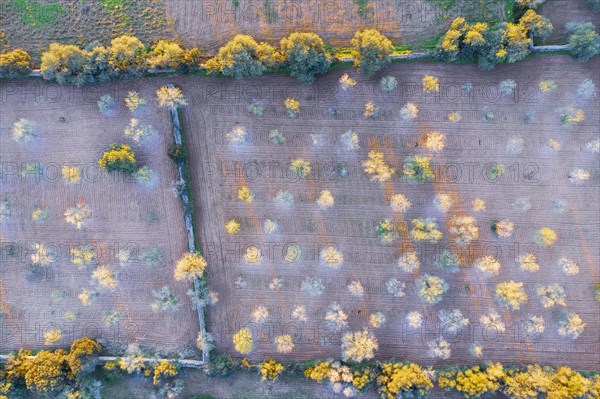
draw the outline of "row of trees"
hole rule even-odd
[[[106,48],[96,41],[83,48],[72,45],[53,43],[41,56],[41,70],[44,78],[63,84],[81,85],[105,82],[122,77],[142,75],[149,69],[173,69],[183,72],[199,66],[202,58],[198,48],[184,49],[178,43],[161,40],[149,49],[137,37],[126,35],[112,40]],[[321,37],[314,33],[302,33],[296,32],[281,40],[278,48],[266,42],[258,42],[250,35],[237,35],[220,49],[217,54],[206,62],[207,71],[237,78],[248,76],[258,76],[269,70],[285,69],[294,77],[304,82],[312,82],[315,76],[329,71],[334,59],[331,51]],[[535,37],[547,37],[553,30],[552,23],[529,8],[516,23],[504,22],[492,26],[482,22],[470,24],[462,17],[456,18],[437,46],[436,55],[441,60],[452,62],[477,62],[483,69],[489,69],[500,63],[511,63],[526,58]],[[390,40],[375,29],[367,29],[356,32],[351,42],[351,52],[356,67],[366,77],[372,76],[391,62],[390,57],[396,48]],[[568,45],[573,56],[583,62],[600,53],[600,38],[592,22],[567,26],[572,33]],[[0,78],[14,78],[25,76],[31,72],[31,57],[24,50],[16,49],[0,55]]]

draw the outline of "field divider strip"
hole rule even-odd
[[[187,157],[183,157],[177,160],[177,166],[179,178],[183,185],[181,192],[181,199],[183,203],[183,210],[188,242],[188,250],[190,253],[201,252],[196,240],[196,234],[194,224],[194,214],[193,197],[190,182],[189,166],[187,162]],[[184,154],[188,154],[184,139],[180,121],[179,109],[173,106],[170,110],[174,140],[176,145],[184,148]],[[193,283],[195,295],[197,299],[202,297],[207,288],[206,273],[201,278],[195,277]],[[201,334],[206,334],[205,307],[195,300],[194,305],[198,314],[199,328]],[[209,354],[207,350],[203,348],[202,353],[202,362],[206,364],[209,360]],[[168,84],[168,88],[174,88],[174,84]]]

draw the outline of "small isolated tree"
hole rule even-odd
[[[174,270],[174,277],[176,281],[186,280],[191,281],[195,278],[200,278],[203,274],[207,265],[207,263],[203,256],[198,253],[191,253],[187,252],[189,253],[184,253],[177,263]]]
[[[327,265],[335,269],[339,268],[344,262],[344,258],[342,252],[337,249],[333,246],[327,246],[320,251],[320,259]]]
[[[540,245],[547,246],[552,246],[556,242],[557,238],[557,234],[551,228],[547,227],[543,227],[537,231],[534,237],[535,242]]]
[[[338,332],[347,327],[348,314],[342,309],[340,305],[334,302],[326,309],[325,319],[327,323],[327,328],[332,331]]]
[[[445,250],[435,256],[434,266],[444,271],[454,273],[458,272],[462,264],[458,256],[446,250]]]
[[[586,326],[586,325],[578,314],[573,312],[569,312],[562,316],[559,322],[559,327],[558,331],[561,336],[573,339],[577,339],[583,332]]]
[[[517,84],[514,80],[510,79],[509,79],[501,81],[498,87],[501,95],[501,96],[505,97],[513,94],[515,89],[517,88]]]
[[[552,308],[556,306],[567,307],[566,299],[566,295],[565,291],[563,287],[557,284],[552,284],[547,286],[541,286],[536,289],[536,292],[540,297],[541,302],[544,308]]]
[[[284,105],[286,109],[287,113],[289,117],[295,117],[299,115],[300,111],[300,102],[297,100],[293,98],[288,98],[284,101]]]
[[[469,325],[469,319],[465,318],[462,313],[459,309],[443,309],[438,312],[438,319],[442,328],[442,331],[445,332],[455,333],[461,331],[465,327]]]
[[[531,272],[535,272],[539,271],[540,267],[541,266],[537,263],[537,259],[535,255],[531,253],[527,253],[519,257],[519,259],[520,269],[526,271]]]
[[[259,247],[254,246],[251,246],[247,247],[245,252],[243,256],[243,259],[246,263],[251,264],[257,264],[261,262],[263,255],[262,257],[262,252]]]
[[[385,92],[389,92],[394,90],[398,85],[397,79],[395,77],[391,76],[384,76],[380,81],[380,89]]]
[[[327,209],[333,206],[334,204],[334,198],[330,191],[328,190],[323,190],[317,200],[318,205],[323,209]]]
[[[431,159],[430,157],[414,155],[406,159],[403,169],[403,173],[406,177],[408,181],[418,183],[431,182],[435,176],[430,164]]]
[[[411,273],[419,269],[421,263],[415,251],[408,251],[400,256],[397,262],[398,267],[407,273]]]
[[[593,98],[596,97],[597,93],[596,85],[594,83],[591,79],[584,79],[578,87],[576,92],[578,97],[584,100],[588,100]]]
[[[393,211],[396,212],[403,213],[409,210],[412,205],[412,203],[402,194],[394,194],[390,199],[390,205]]]
[[[374,103],[370,101],[366,103],[365,104],[364,109],[364,113],[363,114],[365,118],[372,118],[376,117],[379,113],[380,111],[380,107],[374,104]]]
[[[590,22],[575,24],[568,24],[567,28],[572,31],[572,35],[570,36],[568,44],[571,54],[580,62],[586,62],[600,53],[600,36],[597,32],[594,24]]]
[[[113,143],[102,155],[98,162],[99,166],[109,172],[121,172],[127,174],[133,174],[137,169],[135,155],[131,147],[125,144],[115,144]]]
[[[470,216],[456,216],[451,219],[449,224],[448,231],[450,235],[459,246],[463,247],[469,245],[470,242],[479,238],[479,230],[476,219]]]
[[[277,347],[277,351],[278,353],[282,353],[284,354],[289,353],[293,350],[294,346],[294,344],[291,336],[286,334],[287,335],[280,335],[275,338],[275,342]]]
[[[316,277],[312,277],[308,276],[302,282],[300,290],[307,293],[312,296],[317,296],[321,295],[324,291],[325,287],[320,278]]]
[[[339,82],[342,89],[343,90],[347,90],[353,87],[357,84],[356,80],[353,79],[346,73],[340,77]]]
[[[395,174],[395,170],[388,165],[384,160],[384,155],[381,151],[371,150],[368,155],[369,159],[362,163],[365,173],[372,175],[371,181],[375,181],[384,182],[390,179]]]
[[[159,107],[164,107],[172,109],[179,108],[183,106],[187,105],[187,100],[183,94],[180,88],[167,86],[163,86],[157,90],[156,93],[157,100]]]
[[[240,223],[235,219],[231,219],[227,221],[225,225],[225,229],[227,233],[233,235],[239,233],[240,229]]]
[[[428,343],[428,356],[432,358],[437,358],[445,360],[450,358],[451,354],[451,349],[449,343],[441,337],[440,337],[433,340]]]
[[[266,69],[276,67],[281,64],[283,58],[279,52],[272,46],[267,43],[257,43],[255,39],[248,35],[244,35],[238,34],[229,42],[219,49],[218,54],[206,62],[206,66],[208,73],[219,72],[226,76],[232,76],[238,79],[248,76],[260,76]]]
[[[154,300],[151,305],[151,308],[155,311],[175,311],[178,309],[179,305],[176,294],[172,293],[168,286],[164,286],[160,289],[152,292]]]
[[[108,115],[114,112],[116,105],[115,101],[113,97],[109,95],[103,95],[97,102],[98,107],[101,113],[105,115]]]
[[[346,333],[342,338],[342,358],[347,361],[361,362],[365,360],[369,360],[373,358],[378,347],[378,341],[374,334],[365,329],[364,331],[350,332]]]
[[[26,51],[19,49],[14,49],[14,50],[0,54],[0,78],[6,78],[10,79],[24,77],[28,75],[31,71],[31,57]]]
[[[445,134],[440,132],[432,131],[427,133],[423,144],[425,148],[426,148],[434,152],[441,152],[444,148],[446,143],[445,138]]]
[[[439,92],[440,88],[439,82],[438,78],[435,77],[430,75],[425,75],[422,80],[422,89],[424,93],[430,93]]]
[[[114,272],[106,266],[100,266],[92,273],[92,277],[95,281],[100,287],[110,289],[114,289],[117,284],[117,280]]]
[[[15,141],[19,143],[27,143],[38,137],[33,123],[27,119],[22,118],[13,124],[12,129],[12,136]]]
[[[500,263],[497,259],[493,257],[488,255],[488,256],[481,257],[477,259],[474,264],[475,268],[487,274],[492,275],[498,275],[501,267]]]
[[[341,141],[346,149],[351,150],[355,150],[360,148],[358,134],[350,130],[348,130],[348,131],[340,136]]]
[[[321,37],[314,33],[302,33],[296,32],[291,34],[287,38],[283,38],[280,43],[281,52],[290,71],[291,76],[297,78],[302,81],[310,83],[314,81],[315,75],[322,74],[328,71],[333,59],[327,50],[324,42]]]
[[[442,234],[438,227],[437,223],[435,219],[427,218],[417,218],[412,220],[413,228],[410,233],[412,239],[417,242],[421,241],[425,241],[436,242],[442,239]]]
[[[140,96],[138,92],[134,91],[129,91],[127,95],[124,100],[124,102],[125,106],[129,109],[132,114],[136,112],[137,110],[138,109],[146,104],[146,101],[141,97]]]
[[[430,304],[435,304],[441,301],[443,296],[449,290],[449,285],[442,278],[425,273],[417,278],[415,281],[416,292],[420,299]]]
[[[312,167],[309,161],[307,161],[303,159],[298,158],[291,161],[290,160],[290,164],[289,169],[294,172],[295,172],[298,177],[303,178],[307,177],[311,172],[312,171]]]
[[[88,222],[91,215],[91,210],[83,201],[79,201],[75,207],[71,207],[66,210],[64,214],[65,221],[73,225],[78,229],[80,229]]]
[[[523,282],[516,282],[511,280],[511,281],[502,282],[496,285],[495,292],[496,297],[499,302],[503,305],[513,310],[519,310],[521,306],[526,303],[528,299],[528,295],[525,291]]]
[[[249,354],[252,350],[253,346],[253,342],[252,333],[250,329],[246,328],[242,328],[233,336],[232,340],[236,351],[242,354]]]
[[[390,63],[390,56],[394,50],[393,43],[378,31],[374,29],[369,29],[356,32],[351,42],[353,48],[352,55],[354,58],[354,64],[363,75],[367,77],[371,77],[384,67]]]
[[[418,115],[419,110],[417,106],[413,103],[412,102],[408,102],[400,111],[401,118],[405,121],[411,121],[415,119]]]

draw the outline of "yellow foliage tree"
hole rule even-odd
[[[207,265],[207,263],[203,256],[198,253],[185,253],[180,259],[177,263],[174,272],[174,277],[176,281],[186,280],[191,281],[195,278],[203,277],[202,276]]]
[[[426,393],[433,387],[433,383],[425,369],[418,365],[413,363],[408,364],[392,363],[383,363],[380,376],[377,379],[377,384],[381,395],[383,399],[395,399],[401,397],[409,397],[409,395],[417,393],[425,397]]]

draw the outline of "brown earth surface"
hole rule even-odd
[[[538,12],[549,19],[554,26],[554,33],[544,41],[544,44],[567,44],[570,33],[566,31],[565,24],[569,22],[593,22],[597,28],[600,27],[600,12],[593,10],[589,3],[583,0],[547,0],[540,8]]]
[[[220,301],[208,311],[208,328],[216,337],[218,350],[233,353],[232,334],[245,325],[254,331],[255,349],[249,358],[309,359],[340,356],[340,334],[328,332],[324,319],[326,308],[335,301],[349,313],[349,331],[363,330],[372,311],[385,313],[388,321],[375,332],[379,342],[378,359],[394,357],[426,364],[462,364],[479,362],[467,352],[472,341],[484,345],[484,358],[509,364],[535,362],[596,370],[599,359],[599,304],[594,299],[594,285],[599,279],[599,252],[598,157],[585,149],[585,144],[598,137],[598,98],[586,102],[575,98],[576,87],[586,78],[598,79],[599,59],[582,65],[565,56],[549,57],[541,56],[483,73],[475,67],[415,62],[395,64],[373,79],[363,79],[350,70],[338,70],[308,85],[275,75],[239,81],[215,78],[174,77],[191,99],[182,116],[188,144],[200,240],[209,264],[208,274],[209,288],[219,294]],[[377,238],[375,226],[386,217],[403,226],[403,221],[391,211],[387,198],[393,193],[404,193],[414,205],[403,218],[407,222],[416,217],[436,217],[443,232],[446,221],[454,215],[471,214],[477,218],[481,237],[465,251],[459,252],[466,264],[458,275],[442,272],[432,266],[435,254],[450,246],[445,235],[440,244],[415,244],[404,237],[386,246]],[[434,129],[447,134],[447,147],[434,157],[439,173],[434,183],[413,186],[397,175],[384,185],[370,181],[360,168],[370,148],[381,148],[387,161],[400,170],[402,161],[411,154],[429,154],[417,144],[424,133]],[[568,310],[578,313],[588,325],[577,341],[558,336],[559,309],[544,309],[535,291],[539,284],[561,283],[567,292]],[[460,308],[471,323],[461,336],[450,339],[453,356],[444,362],[427,357],[427,342],[441,335],[436,315],[440,309]],[[414,278],[424,272],[443,277],[451,285],[442,302],[434,306],[423,303],[414,292]],[[513,312],[497,304],[493,294],[496,283],[508,280],[523,281],[530,300],[521,310]],[[485,278],[472,267],[473,259],[485,255],[497,256],[503,266],[499,276]],[[330,269],[318,260],[318,251],[331,242],[343,252],[345,262],[339,270]],[[586,122],[573,128],[561,127],[558,109],[573,104],[585,110]],[[506,324],[505,334],[487,332],[479,323],[480,315],[496,309]],[[396,267],[397,257],[413,247],[421,260],[420,271],[411,275]],[[285,175],[290,160],[302,157],[312,163],[313,172],[305,181]],[[547,327],[541,336],[526,336],[521,323],[528,314],[543,315]],[[505,218],[515,222],[515,234],[507,239],[495,238],[490,228],[492,221]],[[299,290],[306,276],[319,276],[327,288],[323,294],[314,298]],[[533,240],[535,232],[545,225],[555,230],[559,238],[553,247],[538,247]],[[249,131],[249,144],[234,148],[224,137],[237,123]],[[529,251],[536,255],[542,271],[533,274],[519,270],[517,257]],[[439,94],[422,94],[419,85],[424,73],[439,76],[442,89]],[[285,333],[292,335],[296,346],[289,355],[275,354],[274,337]],[[351,152],[342,148],[338,137],[349,129],[359,133],[361,150]],[[386,292],[384,283],[393,276],[406,283],[406,297],[394,298]],[[415,309],[425,314],[424,328],[416,332],[407,330],[405,315]],[[455,205],[445,216],[431,204],[436,193],[449,193]],[[295,195],[295,203],[287,210],[275,206],[273,198],[277,191],[288,189]],[[399,109],[410,100],[421,109],[416,123],[400,120]],[[248,265],[241,259],[247,246],[260,246],[264,255],[260,265]],[[321,211],[314,201],[322,189],[330,189],[336,201],[332,209]],[[496,85],[504,79],[513,79],[519,84],[515,96],[499,97]],[[582,272],[568,278],[556,263],[564,256],[575,260]],[[378,79],[387,73],[398,78],[398,89],[386,95],[378,87]],[[297,118],[288,118],[282,101],[290,96],[301,101],[301,112]],[[299,262],[290,264],[282,259],[288,244],[298,243],[303,253]],[[578,186],[568,182],[568,174],[578,167],[591,172],[591,179]],[[269,308],[270,317],[262,326],[254,323],[249,313],[259,304]],[[524,140],[523,154],[511,155],[505,150],[508,139],[520,135]],[[336,80],[347,71],[359,82],[353,90],[341,91]],[[504,163],[507,173],[495,182],[485,172],[493,162]],[[365,102],[372,101],[382,108],[379,116],[369,121],[362,116]],[[255,99],[265,103],[265,116],[252,117],[245,108]],[[247,185],[256,197],[250,205],[237,200],[237,189]],[[364,297],[352,297],[345,286],[358,279],[366,289]],[[233,217],[242,223],[239,235],[227,235],[223,224]],[[297,305],[305,305],[309,318],[305,324],[289,317]],[[539,81],[553,79],[559,87],[552,95],[538,90]],[[268,217],[280,225],[277,234],[265,235],[261,227]],[[279,129],[288,141],[277,147],[269,141],[270,130]],[[332,164],[344,164],[349,176],[340,180],[332,177]],[[488,202],[485,212],[473,213],[471,202],[478,197]],[[553,155],[545,148],[550,137],[563,144],[559,152]],[[528,198],[532,208],[526,212],[514,208],[516,198]],[[311,133],[323,134],[323,147],[316,148],[309,144]],[[565,201],[566,209],[562,214],[551,210],[553,200]],[[453,125],[446,120],[449,112],[461,112],[462,121]],[[270,281],[280,275],[284,286],[278,291],[269,289]],[[491,122],[482,121],[482,111],[485,107],[496,115]],[[461,94],[460,86],[468,82],[474,86],[470,94]],[[246,288],[237,288],[234,282],[241,276],[246,280]],[[523,123],[525,112],[532,112],[532,123]],[[338,110],[334,117],[326,111],[332,107]]]
[[[1,318],[0,351],[43,347],[43,332],[57,328],[62,331],[63,339],[55,346],[68,346],[76,338],[87,336],[125,343],[138,343],[167,351],[193,346],[198,329],[197,317],[186,294],[191,285],[173,281],[173,265],[186,249],[186,235],[180,201],[172,190],[177,177],[175,165],[167,156],[167,147],[172,141],[169,112],[155,107],[154,92],[161,82],[144,80],[83,88],[63,86],[32,80],[0,83],[1,102],[0,127],[0,157],[3,172],[0,184],[0,199],[8,201],[12,217],[0,226],[2,261],[0,269],[0,292]],[[103,151],[113,142],[130,144],[135,151],[139,166],[147,165],[157,173],[153,186],[144,187],[122,174],[107,174],[99,169],[97,161]],[[106,265],[117,274],[118,284],[114,291],[98,289],[92,282],[93,266],[80,269],[71,262],[70,249],[87,244],[95,245],[99,265]],[[136,116],[142,124],[151,125],[159,134],[147,143],[136,144],[122,134],[132,116],[122,103],[129,90],[137,90],[148,103]],[[176,294],[181,305],[176,313],[157,313],[151,310],[152,292],[168,285]],[[31,144],[19,144],[12,139],[11,127],[20,118],[27,118],[35,124],[39,136]],[[83,200],[91,210],[90,224],[78,230],[64,220],[63,212]],[[54,254],[54,262],[37,275],[31,276],[31,257],[34,243],[46,245]],[[84,176],[79,184],[69,185],[62,178],[60,169],[64,164],[80,166]],[[110,94],[116,99],[117,109],[113,116],[102,116],[96,103],[102,94]],[[155,267],[150,266],[141,258],[149,248],[158,248],[164,256]],[[100,292],[90,306],[84,307],[77,298],[82,289]],[[105,326],[102,314],[107,311],[117,311],[124,316],[116,325]],[[44,222],[35,222],[30,217],[36,208],[48,209],[51,217]],[[27,163],[40,163],[41,174],[22,176]],[[122,250],[130,250],[131,262],[122,267],[115,256]],[[69,311],[78,316],[74,321],[65,320],[64,313]]]

